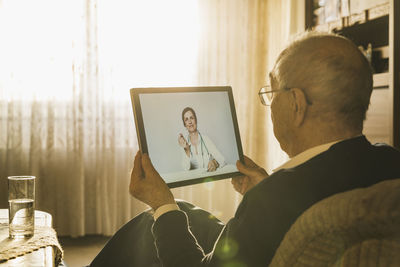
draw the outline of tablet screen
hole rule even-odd
[[[238,128],[231,87],[182,87],[177,88],[131,88],[131,96],[139,144],[141,151],[148,154],[155,168],[170,187],[175,187],[233,177],[239,174],[235,161],[243,159],[241,143]]]

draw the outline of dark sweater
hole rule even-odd
[[[222,266],[230,263],[234,266],[267,266],[270,262],[285,234],[297,218],[307,209],[317,202],[334,194],[351,190],[357,188],[367,187],[384,180],[400,178],[400,152],[389,146],[381,144],[372,145],[362,136],[340,142],[332,146],[328,150],[293,168],[280,170],[261,182],[245,194],[233,218],[225,226],[213,252],[205,256],[202,250],[191,233],[188,227],[186,214],[181,211],[172,211],[162,215],[153,225],[153,231],[159,258],[164,266]]]

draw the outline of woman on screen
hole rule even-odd
[[[184,170],[189,170],[202,168],[208,171],[214,171],[222,167],[226,164],[223,156],[218,150],[212,141],[207,136],[200,133],[197,128],[197,117],[195,111],[190,107],[186,107],[182,112],[182,119],[184,126],[188,132],[186,139],[181,132],[178,137],[178,142],[182,148],[182,166]]]

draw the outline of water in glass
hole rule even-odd
[[[11,238],[23,238],[33,236],[34,232],[34,199],[14,199],[9,201],[9,221],[10,223],[9,228],[10,234],[9,232]]]

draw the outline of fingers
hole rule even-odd
[[[148,154],[146,153],[142,155],[141,161],[143,168],[144,174],[145,172],[146,178],[151,173],[157,172],[152,164]]]
[[[254,169],[252,167],[244,165],[241,161],[237,161],[236,164],[237,167],[239,171],[240,172],[245,175],[250,175],[254,174]]]
[[[237,186],[240,186],[243,180],[243,178],[246,176],[239,176],[231,178],[231,184],[234,186],[235,190]]]
[[[231,179],[231,182],[235,190],[240,193],[241,177],[235,177]]]
[[[240,189],[240,194],[244,195],[248,190],[249,186],[249,177],[245,176],[244,176],[242,180],[241,189],[240,187],[241,191]]]
[[[236,164],[238,171],[244,175],[243,179],[241,179],[241,183],[240,186],[235,187],[235,184],[234,186],[236,190],[242,194],[245,194],[246,192],[268,176],[268,174],[264,169],[260,167],[249,158],[246,156],[244,156],[244,162],[242,162],[238,160]]]
[[[249,167],[258,167],[258,165],[248,157],[244,155],[244,164]]]
[[[257,167],[258,169],[258,165],[255,163],[248,157],[244,155],[243,158],[244,163],[239,160],[236,163],[236,165],[239,171],[240,172],[246,175],[250,174],[247,172],[250,171],[252,169]]]
[[[243,195],[247,190],[249,186],[248,177],[246,176],[238,176],[240,177],[235,177],[231,179],[231,182],[233,186],[236,191]]]
[[[215,169],[215,168],[214,164],[210,161],[208,165],[208,169],[207,170],[208,172],[216,170]]]
[[[132,180],[136,180],[142,178],[143,176],[143,171],[141,162],[142,160],[142,156],[141,151],[138,151],[135,157],[134,162],[134,166],[132,172]]]
[[[217,162],[214,158],[213,160],[210,160],[208,164],[208,170],[207,170],[208,172],[213,171],[215,171],[217,168]]]
[[[265,170],[257,166],[253,167],[250,167],[245,165],[239,161],[237,161],[236,165],[240,173],[241,173],[252,178],[264,178],[268,176],[268,175],[265,171]]]
[[[265,173],[266,174],[265,170],[259,166],[252,160],[248,157],[244,155],[244,163],[238,160],[236,166],[242,170],[245,172],[239,171],[245,174],[246,170],[249,171],[253,171],[253,173],[259,172],[261,171]]]
[[[186,140],[182,134],[180,133],[178,137],[178,142],[181,147],[185,148],[189,145],[188,144]]]
[[[137,188],[137,186],[140,182],[141,179],[143,179],[143,172],[141,164],[141,156],[142,156],[140,151],[138,151],[135,157],[134,162],[133,170],[132,170],[130,183],[129,188],[131,195],[135,195],[135,192]]]

